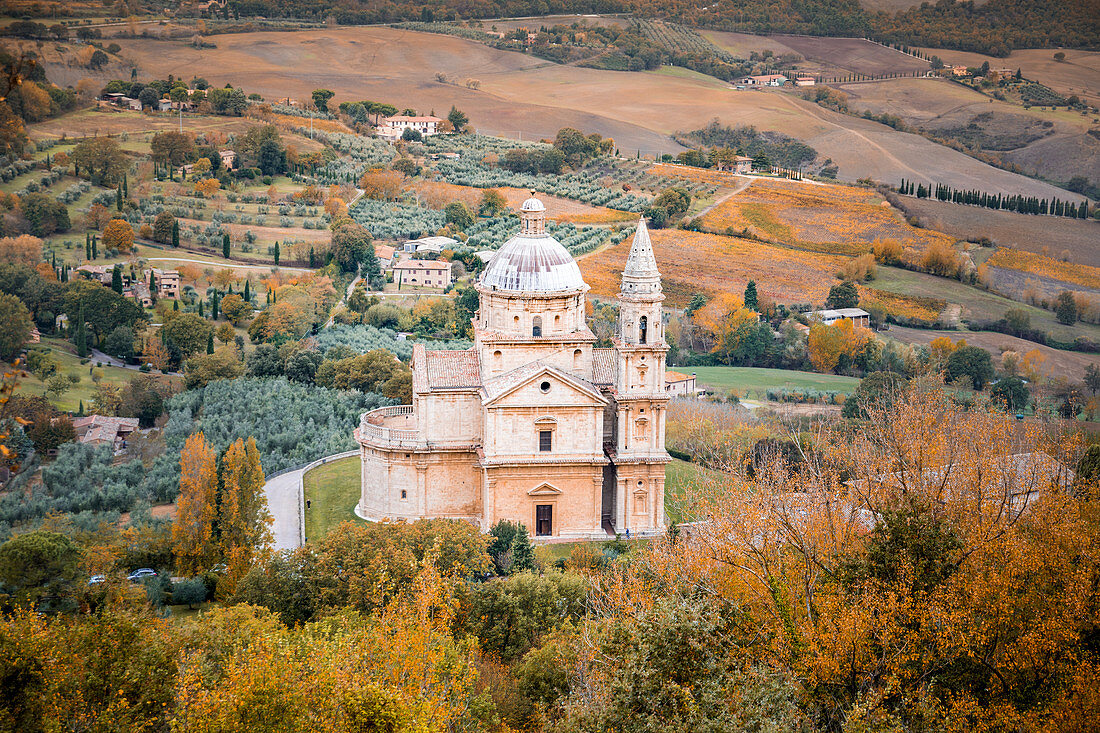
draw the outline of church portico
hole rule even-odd
[[[418,344],[413,350],[413,404],[364,413],[355,435],[362,448],[362,492],[357,514],[371,520],[452,517],[476,521],[485,532],[500,519],[525,523],[534,540],[587,539],[618,532],[641,536],[664,532],[664,466],[670,459],[664,448],[664,358],[668,348],[662,337],[660,281],[644,221],[640,221],[624,271],[621,316],[614,348],[598,348],[585,319],[586,286],[574,259],[545,229],[545,207],[534,196],[521,206],[521,231],[495,253],[478,283],[479,309],[473,320],[475,345],[467,351],[428,351]]]

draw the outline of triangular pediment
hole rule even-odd
[[[561,490],[548,483],[545,482],[527,492],[529,496],[554,496],[562,494]]]
[[[483,405],[488,406],[498,403],[511,395],[536,382],[546,381],[577,394],[583,395],[596,404],[606,404],[607,400],[595,386],[552,365],[529,365],[500,376],[486,384],[483,393]]]

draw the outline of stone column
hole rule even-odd
[[[626,493],[626,485],[627,479],[623,478],[618,478],[616,489],[617,494],[616,499],[616,511],[615,532],[622,532],[626,527],[625,513]]]
[[[656,519],[657,507],[656,509],[658,490],[657,478],[650,478],[650,485],[648,507],[648,513],[649,529],[657,529]]]
[[[664,528],[666,520],[665,517],[664,494],[664,488],[663,479],[659,478],[656,479],[655,502],[655,511],[656,521],[655,526],[658,528]]]
[[[594,488],[593,497],[594,495],[594,532],[598,533],[602,531],[602,490],[603,486],[602,467],[597,475],[593,480]]]
[[[418,516],[422,518],[426,516],[427,508],[426,485],[426,476],[427,464],[419,461],[416,465],[417,475],[417,485],[416,489],[417,495],[417,510]]]

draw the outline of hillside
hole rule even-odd
[[[715,116],[723,123],[778,131],[803,141],[839,166],[839,177],[849,180],[868,177],[883,181],[940,180],[961,188],[988,187],[1046,197],[1067,194],[1048,185],[988,166],[964,154],[871,121],[848,117],[782,92],[739,92],[716,80],[654,72],[629,73],[565,66],[453,37],[386,28],[336,29],[291,33],[255,33],[217,36],[218,48],[198,50],[183,41],[120,40],[124,53],[150,74],[188,76],[201,69],[212,84],[234,83],[272,98],[305,98],[320,85],[336,92],[336,101],[367,99],[390,100],[425,111],[444,111],[454,104],[467,112],[475,129],[520,139],[551,137],[564,125],[613,138],[622,152],[652,155],[681,150],[669,135],[699,128]],[[466,80],[477,80],[477,88],[469,88]]]

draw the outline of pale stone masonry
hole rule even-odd
[[[521,206],[521,231],[492,256],[478,284],[479,309],[474,319],[474,346],[468,351],[428,351],[418,344],[413,351],[413,405],[377,409],[363,415],[355,436],[361,446],[362,486],[356,513],[369,520],[447,517],[473,521],[486,531],[499,520],[522,521],[535,539],[602,538],[613,532],[647,537],[664,531],[665,417],[667,403],[661,281],[644,219],[640,220],[622,277],[618,331],[612,348],[594,348],[595,338],[585,321],[585,295],[588,289],[572,256],[545,229],[545,207],[534,196]]]

